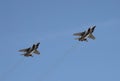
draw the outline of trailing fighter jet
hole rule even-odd
[[[27,56],[32,56],[33,53],[38,54],[39,54],[41,53],[37,50],[40,43],[35,44],[37,45],[33,44],[33,46],[28,48],[19,50],[19,52],[23,52],[25,53],[21,55],[23,55],[29,57]]]

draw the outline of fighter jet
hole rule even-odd
[[[24,54],[21,54],[27,57],[30,56],[32,56],[33,53],[38,54],[39,54],[41,53],[37,50],[40,43],[35,44],[37,45],[33,44],[33,46],[28,48],[19,50],[19,52],[24,52]]]
[[[88,30],[83,32],[76,33],[72,34],[75,36],[79,36],[79,38],[75,38],[75,39],[80,41],[84,41],[88,42],[87,38],[95,39],[95,38],[92,33],[93,33],[94,30],[96,26],[91,27],[93,28],[88,28]]]

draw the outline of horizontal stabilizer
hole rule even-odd
[[[41,53],[37,50],[35,50],[34,52],[35,54],[39,54]]]
[[[90,38],[94,40],[95,40],[95,37],[91,34],[89,34],[88,38]]]

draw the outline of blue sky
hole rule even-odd
[[[120,52],[119,48],[120,34],[119,29],[120,31],[120,1],[118,0],[61,0],[0,0],[0,35],[1,39],[0,44],[0,49],[1,53],[0,60],[0,81],[120,81]],[[89,39],[88,42],[79,42],[74,39],[73,33],[83,31],[96,24],[96,28],[94,33],[96,40]],[[42,53],[39,55],[34,55],[33,59],[32,57],[27,58],[19,54],[23,54],[17,51],[20,49],[25,48],[32,46],[33,44],[38,42],[42,43],[38,49]]]

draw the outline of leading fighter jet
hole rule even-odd
[[[94,30],[96,26],[92,26],[94,27],[88,29],[87,31],[76,33],[72,34],[75,36],[79,36],[79,38],[74,38],[80,41],[84,41],[88,42],[87,38],[95,39],[95,38],[92,33],[93,33]]]

